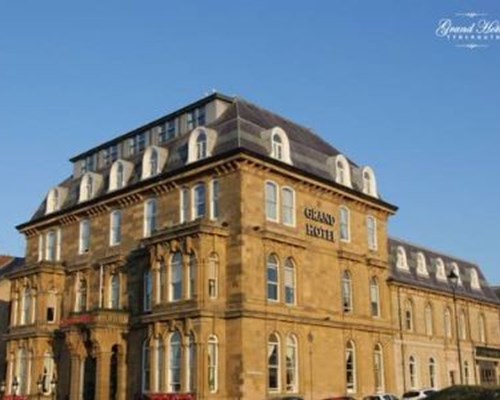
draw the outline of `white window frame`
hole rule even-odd
[[[380,286],[377,277],[371,277],[369,286],[370,292],[370,313],[372,317],[377,318],[381,317],[380,294]]]
[[[113,210],[110,215],[110,240],[109,242],[110,246],[115,246],[121,244],[122,236],[122,224],[123,216],[121,210]]]
[[[192,207],[191,214],[194,219],[204,218],[207,213],[207,192],[205,182],[201,182],[197,184],[192,188]],[[202,211],[201,213],[199,207],[202,207]],[[199,191],[199,190],[202,190],[202,196]]]
[[[267,292],[267,301],[272,302],[279,302],[280,296],[280,265],[278,256],[273,253],[267,256],[266,263],[266,270]],[[270,270],[275,270],[276,277],[276,281],[270,280],[269,276]],[[271,287],[275,288],[276,294],[276,298],[270,296],[270,289]]]
[[[156,198],[152,198],[147,200],[144,204],[144,216],[143,227],[144,225],[143,234],[144,237],[149,237],[155,233],[158,227],[158,202]]]
[[[282,220],[283,224],[291,227],[295,227],[296,221],[296,205],[295,192],[293,188],[286,186],[281,188],[281,200],[282,216]],[[286,193],[290,193],[291,204],[286,204],[286,200],[287,196]]]
[[[211,181],[210,188],[210,218],[213,220],[217,220],[220,216],[220,181],[215,179]]]
[[[168,358],[168,379],[167,388],[169,393],[177,393],[181,392],[182,388],[182,337],[180,333],[176,330],[171,334],[169,339]],[[174,344],[177,349],[178,353],[178,365],[174,365],[174,361],[173,354]],[[174,375],[178,370],[179,380],[174,380]],[[174,342],[174,338],[177,340]]]
[[[377,219],[371,215],[366,216],[367,238],[369,251],[370,250],[376,251],[378,248],[377,222]]]
[[[266,220],[274,222],[279,222],[279,206],[280,202],[279,195],[279,186],[275,182],[271,181],[265,181],[265,194],[264,192],[265,199],[265,206]],[[268,188],[272,188],[275,194],[275,199],[269,198],[268,193]],[[275,211],[274,217],[272,214],[272,207]]]
[[[280,338],[277,333],[272,333],[268,336],[267,345],[267,383],[268,381],[267,388],[268,392],[273,393],[280,392],[281,388],[281,359]],[[270,382],[271,370],[276,372],[276,386],[270,386],[269,384]],[[276,357],[276,363],[271,364],[270,357],[276,351],[275,359]]]
[[[286,339],[285,362],[286,373],[285,376],[285,386],[286,392],[291,393],[298,393],[299,383],[299,367],[298,358],[299,354],[298,347],[298,341],[296,335],[292,334],[288,334]],[[294,378],[290,382],[289,379],[290,376]]]
[[[169,269],[169,302],[175,302],[183,300],[184,291],[183,293],[184,277],[184,262],[182,253],[179,250],[171,255]],[[178,267],[179,279],[174,281],[176,270],[173,269]],[[179,285],[180,289],[179,295],[176,294],[175,290],[176,286],[174,285]]]
[[[90,247],[91,225],[91,223],[89,219],[85,219],[81,221],[80,220],[79,229],[79,254],[84,254],[90,251]]]
[[[217,393],[218,389],[218,365],[219,361],[218,348],[218,338],[214,335],[210,335],[207,341],[208,367],[207,365],[208,375],[208,385],[210,394]],[[209,381],[213,375],[213,382]]]
[[[190,192],[189,188],[185,187],[184,187],[180,189],[179,213],[180,217],[180,223],[184,223],[187,222],[191,219],[190,210],[191,209],[190,205],[191,201],[190,197]]]
[[[354,342],[350,340],[346,343],[345,356],[345,360],[346,380],[345,385],[346,383],[346,393],[351,394],[357,392],[357,371],[356,354],[356,350]],[[348,377],[349,370],[351,370],[352,378],[352,382],[349,382]],[[349,355],[351,358],[352,367],[349,369]]]
[[[350,209],[345,206],[341,206],[339,210],[339,236],[341,241],[343,242],[350,243],[351,239],[350,224]]]
[[[284,288],[285,292],[284,294],[285,304],[290,305],[296,305],[296,269],[294,261],[290,257],[285,260],[284,269]],[[290,300],[288,295],[290,291],[292,298],[290,302]]]

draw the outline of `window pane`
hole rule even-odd
[[[266,215],[267,219],[276,221],[278,219],[277,208],[277,187],[275,184],[268,182],[266,185]]]

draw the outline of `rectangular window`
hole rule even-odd
[[[197,126],[204,126],[206,122],[206,111],[204,106],[197,109]]]
[[[157,228],[157,203],[155,199],[150,199],[152,200],[147,201],[145,205],[144,236],[147,237],[151,236],[155,232]]]
[[[265,202],[266,216],[267,220],[278,221],[278,193],[277,184],[270,182],[266,182],[265,191]]]
[[[350,241],[350,218],[349,211],[346,207],[341,207],[340,210],[340,237],[341,241],[348,242]]]
[[[82,175],[86,173],[87,172],[96,170],[95,169],[95,155],[93,154],[89,156],[88,156],[82,160],[82,167],[81,169]]]
[[[113,211],[111,214],[110,240],[110,245],[112,246],[120,244],[121,240],[121,232],[122,218],[121,211]]]
[[[282,188],[282,202],[283,222],[285,225],[294,226],[295,224],[295,194],[293,190],[289,188]]]
[[[44,250],[44,245],[43,236],[44,235],[40,234],[38,240],[38,261],[42,261],[43,260]]]
[[[116,144],[109,147],[104,150],[104,165],[107,166],[111,165],[112,163],[118,159],[118,144],[117,146]]]
[[[185,188],[182,188],[180,194],[180,222],[182,223],[187,222],[190,218],[189,212],[190,206],[190,194],[189,189]]]
[[[214,255],[212,255],[209,259],[208,283],[208,292],[209,298],[213,299],[217,298],[217,282],[218,258]]]
[[[168,121],[166,125],[166,134],[167,140],[172,139],[176,136],[176,126],[177,124],[175,118],[174,120]]]
[[[205,184],[201,183],[194,187],[193,192],[193,214],[195,219],[204,217],[206,213],[206,195]]]
[[[52,323],[55,322],[55,312],[54,307],[47,307],[47,312],[46,319],[48,323]]]
[[[56,250],[57,242],[56,244],[57,238],[56,233],[55,231],[51,231],[47,233],[46,242],[46,254],[45,259],[48,261],[52,261],[52,262],[56,260],[56,256],[57,248]]]
[[[371,250],[377,250],[378,246],[377,239],[377,232],[376,221],[374,217],[372,216],[367,216],[366,225],[367,223],[367,232],[368,248]]]
[[[191,130],[195,128],[196,126],[196,115],[195,110],[191,110],[193,111],[188,112],[187,117],[187,130]]]
[[[211,191],[211,219],[215,220],[219,218],[219,212],[220,214],[219,206],[219,202],[220,188],[219,181],[215,180],[213,182],[212,180]]]
[[[88,252],[90,247],[90,221],[88,220],[84,220],[80,222],[80,228],[79,253],[82,254]]]
[[[129,154],[132,155],[137,154],[141,152],[145,149],[146,145],[146,132],[142,132],[129,139]]]
[[[152,275],[150,271],[149,270],[144,273],[144,283],[143,281],[144,286],[143,291],[144,289],[144,298],[143,296],[144,301],[143,303],[144,311],[150,311],[152,307]]]

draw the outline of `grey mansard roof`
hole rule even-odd
[[[330,159],[340,154],[340,152],[309,129],[240,98],[221,95],[216,93],[179,110],[78,155],[70,161],[74,161],[119,142],[140,132],[145,131],[175,116],[216,99],[225,101],[229,107],[214,121],[204,127],[217,131],[217,141],[211,157],[186,165],[189,133],[179,136],[160,146],[168,149],[168,159],[160,175],[149,179],[141,180],[142,158],[143,152],[125,160],[134,163],[134,172],[126,187],[110,195],[140,184],[174,174],[185,168],[207,162],[222,156],[241,151],[250,153],[280,164],[286,168],[291,168],[336,186]],[[290,142],[291,166],[270,158],[268,141],[262,133],[276,127],[284,130]],[[394,210],[396,207],[381,200],[362,193],[361,168],[347,157],[350,168],[352,188],[342,186],[344,190],[349,191]],[[68,194],[60,211],[50,214],[55,215],[78,206],[79,187],[81,178],[70,177],[59,185],[68,189]],[[100,192],[93,198],[98,201],[108,194],[108,188],[110,167],[95,171],[103,176],[103,184]],[[18,226],[18,230],[31,223],[45,218],[45,199],[29,222]],[[90,200],[82,204],[89,204],[94,200]]]
[[[452,293],[452,288],[448,280],[441,280],[436,277],[436,269],[435,264],[436,260],[440,258],[444,262],[446,277],[450,271],[454,262],[457,265],[460,273],[462,284],[457,287],[456,292],[457,296],[463,296],[493,303],[500,303],[500,301],[495,292],[489,285],[479,266],[477,264],[451,256],[399,239],[389,238],[388,245],[390,267],[391,269],[391,279],[402,284],[408,284],[414,287],[419,287],[436,291]],[[406,253],[409,270],[403,270],[397,267],[397,248],[402,246]],[[417,273],[417,253],[421,253],[424,255],[428,272],[428,277]],[[476,270],[479,278],[480,289],[475,289],[471,286],[470,275],[470,269]]]

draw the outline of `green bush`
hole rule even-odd
[[[444,389],[432,395],[427,398],[429,400],[500,400],[500,388],[494,387],[468,386],[453,386]]]

